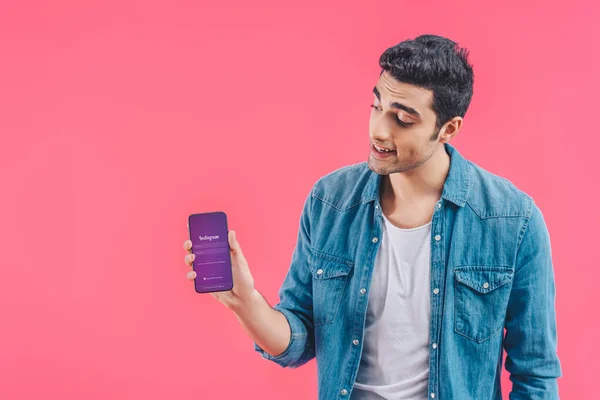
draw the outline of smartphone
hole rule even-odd
[[[232,268],[228,235],[227,217],[225,213],[221,211],[198,213],[190,215],[188,219],[188,226],[190,238],[192,245],[192,251],[195,255],[192,265],[196,275],[194,282],[196,293],[205,293],[232,290],[233,286]]]

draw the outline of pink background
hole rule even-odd
[[[343,165],[367,160],[368,152],[368,121],[373,87],[379,74],[378,57],[387,47],[422,33],[443,34],[469,49],[475,70],[475,93],[461,132],[452,143],[463,155],[492,172],[507,178],[534,197],[544,213],[551,234],[557,287],[559,350],[565,376],[559,380],[561,398],[572,399],[595,394],[594,366],[600,356],[597,306],[600,300],[598,260],[598,109],[598,9],[589,2],[508,1],[484,7],[482,2],[322,2],[228,2],[4,1],[0,5],[0,225],[0,398],[7,399],[167,399],[316,399],[316,363],[292,371],[260,358],[232,313],[210,296],[197,294],[185,276],[183,241],[187,238],[187,215],[197,212],[225,210],[247,257],[258,288],[273,305],[291,258],[303,200],[315,179]],[[506,372],[503,377],[505,399],[511,386]]]

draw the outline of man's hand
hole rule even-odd
[[[233,288],[227,291],[211,292],[210,294],[231,310],[235,311],[237,307],[241,305],[245,302],[251,302],[255,293],[254,281],[250,272],[248,264],[237,241],[235,231],[229,230],[228,237],[232,264],[233,284]],[[193,263],[195,256],[192,252],[192,244],[191,240],[186,240],[183,247],[189,252],[185,257],[185,262],[189,267],[193,267]],[[196,272],[192,270],[187,273],[187,279],[193,281],[196,277]]]

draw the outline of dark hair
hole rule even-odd
[[[417,37],[413,40],[405,40],[388,49],[380,56],[379,64],[382,69],[381,74],[387,70],[396,80],[432,90],[433,94],[432,108],[436,115],[436,130],[440,128],[445,123],[456,116],[464,117],[470,103],[473,91],[473,70],[467,59],[469,53],[466,49],[458,47],[454,41],[440,36],[426,34]]]

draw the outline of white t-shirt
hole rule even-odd
[[[430,275],[431,223],[412,229],[402,229],[395,226],[384,216],[383,232],[380,247],[376,256],[367,310],[363,348],[359,369],[351,397],[352,400],[407,400],[428,398],[429,358],[430,312]]]

